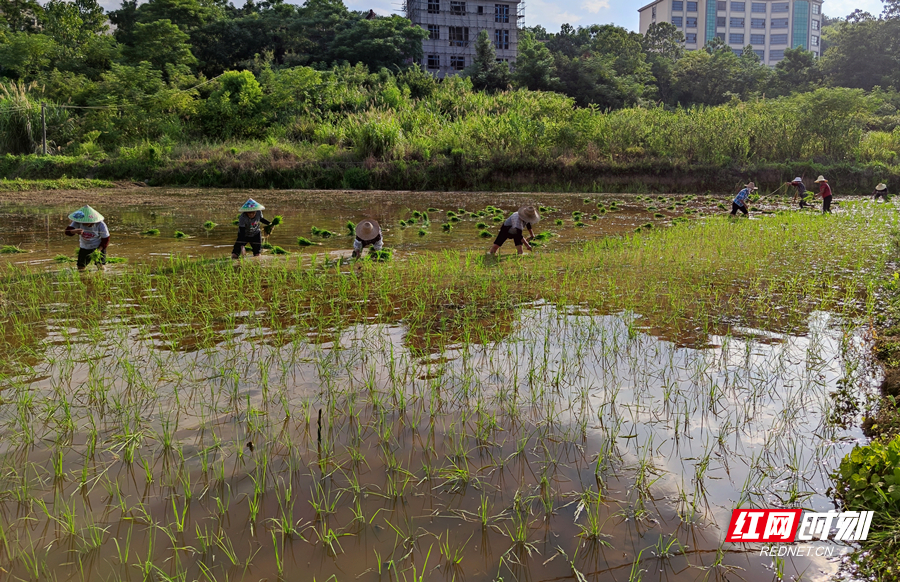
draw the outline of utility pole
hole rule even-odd
[[[45,157],[47,155],[46,122],[46,118],[45,114],[46,110],[46,105],[44,101],[41,104],[42,132],[42,152]]]

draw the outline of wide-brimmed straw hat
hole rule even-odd
[[[104,221],[104,217],[97,211],[88,205],[86,205],[75,211],[67,217],[74,222],[83,223],[95,223]]]
[[[520,219],[525,223],[534,224],[540,221],[541,219],[536,208],[534,206],[528,205],[529,206],[524,206],[518,210],[518,214]]]
[[[875,189],[878,191],[883,191],[887,189],[887,185],[883,183],[881,183],[877,185]]]
[[[802,182],[802,177],[797,177],[791,182]]]
[[[815,183],[828,182],[828,181],[824,176],[820,175],[815,181]]]
[[[240,209],[240,212],[252,212],[266,209],[265,207],[251,198],[246,201]]]
[[[745,187],[749,189],[754,191],[759,189],[752,181],[746,184],[745,183]]]
[[[366,219],[357,224],[355,230],[356,236],[362,240],[370,240],[376,237],[379,231],[379,226],[378,222],[370,219]]]

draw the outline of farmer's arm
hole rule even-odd
[[[528,229],[530,236],[528,240],[530,241],[534,239],[536,236],[532,228],[530,226]]]
[[[260,222],[264,224],[265,225],[270,225],[271,223],[272,222],[262,217],[260,218]]]
[[[71,225],[70,225],[66,227],[65,231],[64,231],[66,236],[72,236],[79,235],[82,233],[82,229],[80,229],[76,228]]]
[[[100,243],[98,248],[101,252],[106,250],[108,246],[110,241],[110,237],[108,236],[105,238],[100,239]]]

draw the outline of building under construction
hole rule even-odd
[[[517,56],[518,27],[523,15],[524,3],[519,0],[505,0],[501,3],[466,0],[405,0],[405,13],[412,23],[425,29],[430,35],[423,42],[424,55],[422,67],[439,77],[457,74],[473,62],[475,54],[475,44],[480,32],[485,29],[494,43],[498,61],[508,61],[512,67]]]

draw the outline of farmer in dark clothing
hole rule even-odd
[[[737,212],[740,211],[749,218],[748,203],[748,199],[750,194],[758,189],[753,182],[749,182],[738,194],[734,199],[732,205],[731,216],[736,216]]]
[[[264,206],[250,198],[240,209],[242,213],[238,223],[239,229],[237,241],[234,246],[232,253],[232,259],[239,259],[243,254],[246,244],[250,244],[255,257],[260,255],[262,245],[260,224],[270,225],[271,223],[263,217]]]
[[[797,200],[799,197],[799,204],[800,210],[808,206],[805,199],[807,190],[805,185],[803,182],[801,177],[796,177],[792,182],[786,183],[796,188],[797,190],[792,200]]]
[[[529,241],[534,239],[533,225],[540,221],[540,217],[537,210],[534,206],[524,206],[514,213],[504,222],[498,235],[489,251],[490,256],[496,254],[506,240],[512,239],[519,255],[523,254],[523,246],[531,250],[532,248]],[[530,237],[528,241],[524,240],[523,231],[527,229],[529,231]]]
[[[822,213],[831,213],[831,208],[830,210],[833,194],[827,179],[820,175],[815,182],[821,187],[819,193],[823,200]]]
[[[875,187],[874,196],[874,200],[877,201],[880,197],[885,201],[883,202],[888,202],[889,197],[887,185],[884,183],[880,183]]]
[[[382,229],[376,220],[366,219],[355,226],[355,238],[353,244],[353,250],[352,257],[356,258],[361,257],[363,251],[366,246],[371,246],[375,252],[383,250],[383,244]]]

